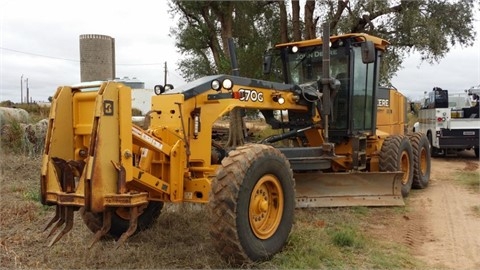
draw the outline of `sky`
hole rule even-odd
[[[45,101],[54,94],[58,86],[76,84],[80,82],[80,67],[79,36],[83,34],[100,34],[109,36],[115,39],[116,69],[116,77],[135,77],[139,80],[145,82],[145,87],[151,89],[155,85],[164,83],[164,66],[167,62],[167,82],[177,86],[185,83],[177,69],[177,62],[182,58],[175,46],[175,40],[169,36],[170,28],[175,26],[175,20],[168,12],[167,1],[138,1],[84,0],[80,1],[42,0],[0,0],[0,101],[7,100],[20,102],[22,84],[25,102],[26,98],[26,82],[28,78],[29,94],[33,101]],[[480,19],[478,15],[475,24],[478,34],[473,47],[454,47],[440,62],[433,65],[422,63],[418,54],[407,56],[400,71],[393,77],[392,84],[406,96],[412,99],[421,99],[424,91],[428,91],[436,86],[455,92],[460,92],[473,86],[480,85]]]

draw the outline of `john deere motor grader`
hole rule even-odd
[[[157,95],[152,97],[151,110],[148,114],[149,127],[144,129],[131,123],[131,89],[120,83],[109,81],[94,86],[60,86],[53,98],[41,172],[41,196],[43,205],[56,205],[56,214],[45,229],[53,226],[49,236],[55,234],[51,246],[73,227],[74,211],[79,210],[86,225],[94,234],[92,244],[107,234],[115,236],[118,246],[133,234],[149,227],[159,215],[164,203],[190,202],[207,204],[210,215],[210,232],[214,246],[224,259],[235,264],[268,259],[283,248],[291,229],[295,207],[349,206],[354,205],[403,205],[402,195],[407,196],[413,181],[415,187],[425,187],[429,176],[430,158],[423,134],[404,136],[405,98],[395,90],[377,88],[380,59],[388,44],[385,40],[364,34],[352,34],[330,37],[327,33],[324,38],[278,45],[274,48],[281,60],[284,84],[227,75],[208,76],[167,92],[163,86],[156,87]],[[284,129],[284,133],[228,150],[212,140],[212,123],[235,108],[259,109],[273,129]],[[287,112],[288,120],[278,120],[273,111]],[[274,58],[272,54],[266,58],[264,67],[268,72]],[[280,140],[292,147],[275,147]]]

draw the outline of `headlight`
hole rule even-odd
[[[283,105],[285,103],[285,99],[279,95],[277,96],[273,96],[272,100],[275,102],[276,102],[281,105]]]
[[[292,54],[293,53],[297,53],[299,49],[298,48],[297,46],[293,46],[291,49]]]
[[[213,80],[211,83],[211,88],[217,91],[220,91],[220,82],[217,80]]]
[[[225,79],[222,83],[222,87],[227,90],[228,90],[232,89],[233,85],[233,82],[229,79]]]
[[[165,93],[165,88],[161,85],[155,85],[154,88],[154,93],[157,95],[159,95],[163,93],[164,91]]]

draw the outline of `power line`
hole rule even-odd
[[[9,51],[17,53],[29,55],[33,56],[46,58],[60,60],[72,62],[81,63],[81,61],[76,59],[71,59],[59,57],[52,56],[34,53],[16,50],[8,48],[0,47],[1,50]],[[127,66],[146,66],[163,65],[163,63],[138,63],[130,64],[116,63],[116,65]]]
[[[2,50],[9,51],[24,54],[29,55],[46,58],[61,60],[75,62],[80,62],[80,60],[71,59],[56,57],[39,54],[28,52],[21,51],[7,48],[1,47],[0,48]]]

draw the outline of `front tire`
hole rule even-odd
[[[418,189],[422,189],[427,187],[429,182],[430,177],[431,163],[431,158],[429,149],[430,145],[428,138],[422,133],[417,132],[408,136],[410,140],[412,146],[413,160],[413,178],[412,187]]]
[[[379,167],[380,171],[400,171],[404,172],[402,179],[402,188],[401,192],[403,197],[407,197],[411,189],[413,180],[413,162],[412,147],[407,137],[402,135],[393,135],[386,138],[382,146],[380,154],[380,162]]]
[[[294,183],[292,171],[289,162],[280,151],[270,146],[258,144],[253,144],[240,147],[233,151],[222,161],[222,165],[217,172],[217,176],[212,185],[212,191],[210,195],[209,209],[211,218],[210,232],[215,248],[227,262],[237,265],[250,262],[267,260],[282,249],[285,244],[292,227],[295,204]]]

